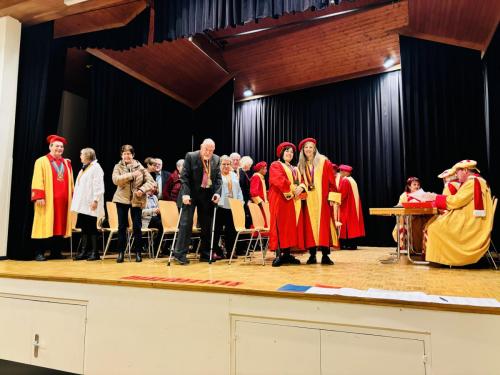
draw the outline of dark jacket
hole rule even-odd
[[[203,167],[200,155],[200,151],[193,152],[189,152],[186,154],[183,168],[180,179],[181,180],[180,200],[184,195],[188,195],[192,198],[197,198],[200,194],[202,189],[201,186],[203,175]],[[212,194],[221,194],[221,185],[222,183],[220,171],[220,161],[219,156],[213,154],[210,160],[210,165],[212,185],[209,189]]]
[[[167,182],[171,174],[170,172],[162,170],[161,172],[162,196],[162,197],[158,199],[164,200],[168,200],[165,195],[165,193],[167,186]],[[152,176],[155,181],[156,181],[156,177],[157,173],[151,173]]]
[[[177,169],[173,172],[172,172],[166,184],[165,190],[163,196],[163,200],[177,201],[181,187],[181,184],[180,175]]]

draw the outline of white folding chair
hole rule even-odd
[[[73,258],[73,235],[76,234],[81,234],[82,230],[81,229],[76,227],[77,224],[78,214],[79,213],[71,211],[71,228],[72,228],[70,240],[70,257]],[[77,253],[79,249],[82,241],[81,235],[76,249]]]
[[[497,205],[498,201],[497,197],[493,197],[493,203],[492,222],[490,230],[490,244],[487,250],[486,254],[487,260],[491,263],[495,270],[498,270],[498,268],[497,262],[494,258],[491,251],[492,247],[496,255],[497,261],[499,258],[499,253],[494,244],[493,240],[491,239],[491,235],[493,228],[493,223]]]
[[[239,236],[243,234],[248,234],[253,235],[257,231],[253,228],[247,229],[245,226],[245,213],[242,201],[232,198],[228,198],[231,210],[233,221],[234,226],[237,233],[233,246],[230,257],[229,262],[230,265],[236,249],[237,241],[245,241],[248,239],[239,240]],[[247,249],[247,255],[251,244],[251,241],[249,241]]]
[[[163,243],[169,240],[166,236],[173,235],[172,242],[171,250],[173,250],[175,243],[176,236],[178,232],[178,228],[180,217],[176,202],[172,201],[163,201],[159,201],[160,214],[163,230],[159,243],[155,258],[155,262],[158,257],[162,247]]]
[[[262,256],[262,262],[265,266],[265,259],[267,248],[263,244],[262,237],[263,233],[265,235],[269,233],[269,229],[266,225],[262,212],[260,208],[257,204],[249,202],[248,205],[250,213],[252,220],[253,228],[256,232],[257,236],[251,253],[255,252],[258,242],[260,245]],[[244,260],[246,261],[249,255],[250,247],[248,248]],[[251,241],[254,236],[252,236]]]

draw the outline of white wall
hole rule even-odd
[[[9,214],[12,167],[12,161],[14,134],[19,58],[21,30],[21,24],[16,20],[10,17],[0,17],[0,180],[2,183],[0,185],[0,257],[5,256],[7,251],[7,245]]]
[[[221,375],[234,373],[235,349],[234,319],[252,321],[263,319],[276,325],[345,332],[420,340],[425,346],[428,374],[440,375],[451,374],[500,374],[500,363],[497,359],[500,316],[339,303],[212,293],[179,291],[149,288],[139,288],[8,279],[1,279],[0,292],[20,298],[24,296],[75,300],[79,304],[86,304],[87,321],[86,326],[84,362],[85,374],[214,374]],[[300,353],[301,343],[291,339],[282,344],[291,357],[310,361]],[[254,358],[255,373],[265,373],[265,363],[275,358],[270,350],[266,358]],[[343,355],[351,355],[353,366],[364,357],[361,349]],[[0,324],[0,336],[11,323],[3,321]],[[56,318],[52,324],[59,324]],[[398,361],[396,354],[393,361]]]

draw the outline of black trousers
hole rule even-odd
[[[229,256],[233,248],[234,243],[236,235],[236,231],[234,225],[231,210],[219,207],[217,210],[215,227],[214,242],[214,249],[219,249],[218,245],[221,234],[225,234],[224,235],[225,248],[228,256]]]
[[[177,239],[175,247],[175,256],[182,258],[186,256],[191,241],[193,218],[195,208],[197,208],[199,227],[200,225],[201,233],[200,256],[205,258],[209,258],[212,221],[214,208],[214,205],[211,201],[213,194],[210,189],[202,189],[199,195],[190,197],[192,200],[190,205],[182,205],[182,212],[180,220],[178,239]]]
[[[97,217],[92,216],[79,213],[78,216],[77,227],[81,229],[82,231],[81,235],[97,235],[98,233],[96,223],[97,225]]]
[[[134,243],[133,247],[135,252],[141,252],[142,248],[142,234],[141,230],[142,224],[142,209],[139,207],[133,207],[129,204],[116,203],[118,216],[118,241],[117,248],[119,252],[124,252],[126,247],[127,241],[128,215],[129,210],[130,210],[133,228]]]
[[[40,254],[44,255],[46,250],[50,250],[51,255],[59,255],[64,250],[69,249],[69,238],[65,238],[62,236],[54,236],[49,238],[39,239],[34,239],[35,243],[35,253],[36,255]]]

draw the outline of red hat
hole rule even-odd
[[[342,165],[339,166],[339,170],[342,171],[348,172],[352,172],[353,168],[351,166],[342,164]]]
[[[279,158],[283,149],[291,147],[294,151],[295,153],[296,149],[296,146],[293,144],[289,142],[282,142],[277,146],[276,153],[278,158]]]
[[[303,147],[307,142],[311,142],[315,144],[316,146],[317,142],[314,138],[305,138],[300,142],[298,146],[299,152],[301,151]]]
[[[63,137],[56,135],[48,135],[46,139],[48,144],[50,144],[56,141],[60,141],[61,142],[65,145],[67,144],[67,140]]]
[[[267,163],[264,161],[262,161],[258,163],[253,167],[253,171],[256,172],[257,172],[266,167],[267,167]]]
[[[339,168],[337,164],[333,163],[332,164],[331,163],[332,167],[334,170],[338,170]]]

